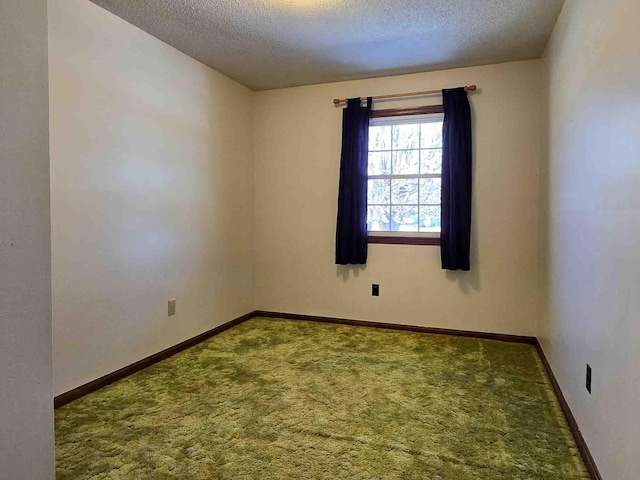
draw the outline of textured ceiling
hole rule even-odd
[[[207,65],[255,90],[424,71],[535,58],[541,57],[564,0],[92,0],[97,4]]]

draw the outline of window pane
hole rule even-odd
[[[375,179],[371,180],[368,180],[368,184],[367,199],[368,204],[382,204],[382,205],[390,203],[390,180],[382,179]]]
[[[392,216],[391,231],[401,231],[412,232],[418,231],[418,206],[392,206],[391,209]]]
[[[442,173],[442,149],[428,149],[426,150],[421,150],[420,169],[420,173]]]
[[[424,178],[420,180],[420,204],[441,204],[441,178]]]
[[[441,218],[440,207],[420,207],[420,231],[427,232],[441,232]]]
[[[391,204],[418,204],[418,179],[393,179],[391,182]]]
[[[392,125],[392,141],[393,149],[415,149],[419,148],[420,128],[420,124],[409,124],[405,125]]]
[[[442,147],[442,122],[430,122],[421,124],[421,147],[425,148]]]
[[[391,173],[390,166],[391,166],[390,157],[390,152],[380,152],[376,153],[369,153],[368,158],[368,175],[387,175]]]
[[[391,150],[391,125],[387,125],[385,126],[375,126],[369,127],[369,151],[382,150]]]
[[[390,231],[390,225],[389,206],[369,206],[367,210],[367,231]]]
[[[392,174],[396,175],[401,174],[419,174],[419,150],[401,150],[392,152]]]

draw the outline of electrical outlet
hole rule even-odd
[[[379,296],[379,284],[372,284],[372,296]]]
[[[589,364],[587,364],[586,367],[586,388],[590,395],[591,393],[591,388],[592,370]]]
[[[168,316],[170,316],[175,315],[176,311],[176,300],[174,299],[170,299],[168,302]]]

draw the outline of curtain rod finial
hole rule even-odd
[[[471,86],[467,86],[466,89],[468,91],[476,91],[477,87],[476,85],[469,85]]]
[[[334,98],[333,101],[334,104],[337,105],[341,103],[341,100],[337,98]]]

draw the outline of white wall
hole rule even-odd
[[[253,229],[252,92],[86,0],[49,0],[52,241],[54,354],[54,393],[62,393],[253,310]],[[167,299],[177,298],[177,315],[167,317]]]
[[[255,105],[256,259],[256,308],[266,310],[503,333],[535,335],[537,331],[537,232],[538,168],[542,145],[542,72],[540,60],[257,92]],[[336,266],[333,261],[339,169],[342,108],[335,108],[331,99],[458,86],[477,83],[480,91],[470,95],[474,124],[474,197],[471,272],[446,273],[441,269],[438,246],[370,245],[367,268]],[[374,109],[413,104],[408,99],[395,103],[378,102]],[[371,283],[380,283],[380,297],[371,297]],[[440,102],[439,97],[420,102]]]
[[[640,418],[638,414],[640,383],[640,81],[640,4],[637,0],[599,1],[567,0],[545,55],[549,91],[548,106],[549,147],[548,164],[543,164],[541,180],[542,203],[541,216],[541,284],[545,286],[548,309],[543,310],[540,334],[543,347],[604,479],[636,480],[640,471]],[[592,396],[585,389],[585,363],[593,367]]]
[[[19,0],[1,0],[0,5],[0,400],[0,480],[41,480],[53,478],[53,410],[51,376],[51,301],[49,187],[46,0],[23,1]]]

